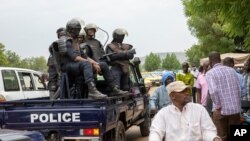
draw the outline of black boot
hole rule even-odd
[[[124,91],[119,89],[117,85],[112,85],[110,86],[111,88],[111,95],[123,95],[128,93],[128,91]]]
[[[88,95],[90,98],[97,99],[105,98],[108,96],[106,95],[105,95],[98,91],[94,83],[93,82],[89,82],[88,85],[88,91],[89,91]]]

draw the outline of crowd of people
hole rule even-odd
[[[128,67],[129,69],[129,60],[134,58],[135,51],[132,45],[123,43],[124,38],[128,34],[126,30],[121,28],[118,28],[113,31],[113,40],[106,47],[106,51],[100,41],[95,38],[95,35],[98,30],[98,26],[94,23],[90,23],[84,26],[84,21],[78,18],[75,18],[68,21],[65,27],[61,27],[56,31],[58,39],[51,44],[49,48],[50,56],[48,60],[48,67],[49,79],[48,88],[50,92],[50,99],[55,99],[59,98],[59,93],[62,91],[60,87],[62,79],[62,74],[67,74],[68,77],[72,78],[83,77],[84,82],[87,86],[88,90],[88,98],[98,99],[107,97],[107,95],[102,93],[96,88],[95,79],[97,74],[102,74],[107,85],[111,89],[110,95],[122,95],[128,93],[129,88],[129,84],[128,80],[129,74]],[[108,59],[106,58],[105,54],[109,54]],[[111,69],[108,67],[111,66]]]
[[[160,141],[164,140],[181,141],[198,141],[202,140],[211,141],[219,141],[221,140],[226,141],[230,140],[229,136],[230,130],[230,125],[240,125],[241,100],[249,101],[250,93],[249,84],[250,78],[250,59],[244,63],[243,73],[241,73],[234,68],[234,59],[229,57],[225,58],[222,61],[219,52],[211,52],[209,55],[209,61],[202,64],[198,69],[194,69],[194,65],[190,70],[189,65],[186,61],[182,65],[183,72],[176,74],[176,77],[168,71],[162,74],[162,84],[150,97],[150,110],[151,114],[155,114],[152,123],[150,131],[149,141]],[[172,80],[167,81],[167,77]]]

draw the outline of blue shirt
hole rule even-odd
[[[154,91],[154,92],[151,96],[149,100],[149,103],[150,109],[155,109],[159,110],[164,107],[172,103],[167,91],[165,84],[166,81],[168,77],[172,78],[173,81],[174,79],[174,74],[172,72],[166,71],[167,72],[163,73],[162,80],[162,85]]]

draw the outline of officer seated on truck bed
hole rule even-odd
[[[84,82],[87,84],[88,88],[88,97],[95,99],[104,98],[108,97],[107,96],[98,91],[95,85],[93,77],[93,68],[96,72],[100,72],[100,67],[98,63],[87,57],[87,55],[80,51],[80,47],[78,39],[78,35],[79,35],[81,29],[83,28],[79,19],[73,19],[67,22],[66,29],[68,36],[68,37],[62,36],[58,41],[58,51],[60,55],[60,62],[61,71],[66,73],[71,76],[75,77],[84,76]]]
[[[105,81],[108,85],[111,90],[111,93],[109,93],[110,96],[127,94],[128,93],[127,91],[123,91],[118,88],[118,85],[115,84],[115,79],[110,70],[105,58],[103,57],[105,54],[105,52],[102,45],[101,44],[96,38],[95,40],[95,34],[98,28],[95,24],[87,24],[84,29],[81,30],[79,35],[80,49],[83,51],[81,52],[86,52],[85,54],[90,58],[97,62],[98,62],[99,65],[101,69],[99,74],[103,75]]]

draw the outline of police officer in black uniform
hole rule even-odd
[[[105,53],[105,52],[101,43],[99,40],[95,39],[95,34],[98,29],[98,28],[95,24],[91,23],[92,24],[87,24],[84,29],[84,31],[81,31],[80,34],[81,37],[79,38],[83,38],[86,40],[82,40],[81,48],[86,48],[88,57],[99,63],[101,69],[101,73],[103,76],[108,85],[111,89],[111,91],[110,95],[120,95],[128,93],[127,91],[123,91],[118,88],[118,85],[115,84],[115,79],[112,74],[106,61],[104,58],[102,58]],[[85,33],[83,32],[86,31]]]
[[[80,19],[73,19],[68,22],[66,26],[66,30],[69,36],[69,38],[60,38],[58,41],[58,48],[59,52],[61,55],[61,64],[60,64],[62,71],[68,72],[67,73],[71,76],[77,77],[80,76],[84,76],[84,80],[85,82],[88,86],[88,97],[95,98],[93,99],[103,98],[107,97],[107,96],[98,91],[95,85],[93,77],[93,68],[96,72],[100,72],[100,66],[96,62],[91,59],[88,58],[85,54],[81,52],[79,43],[78,38],[79,33],[82,27],[83,26],[79,20]]]
[[[113,30],[113,39],[111,43],[107,45],[106,50],[106,52],[107,54],[115,52],[117,54],[114,54],[110,55],[111,62],[110,63],[112,67],[111,68],[112,73],[116,79],[116,84],[123,90],[129,90],[129,60],[133,58],[135,53],[136,55],[135,49],[133,49],[133,46],[129,44],[124,44],[123,42],[125,35],[128,35],[127,31],[124,29],[120,28]]]
[[[47,64],[48,68],[49,78],[48,87],[50,94],[50,99],[57,99],[59,96],[59,81],[58,83],[59,77],[59,69],[57,65],[55,55],[55,51],[53,47],[54,45],[57,41],[54,41],[50,46],[49,48],[50,56],[49,56]],[[57,32],[57,38],[59,39],[61,37],[66,35],[66,29],[64,27],[60,27],[62,28],[57,29],[56,34]]]

